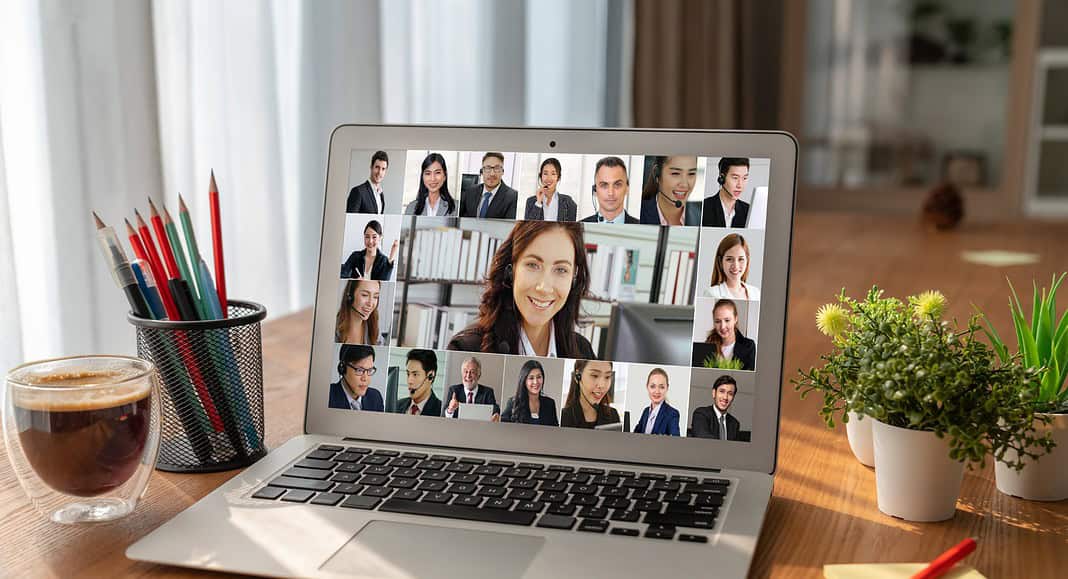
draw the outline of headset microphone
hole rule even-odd
[[[594,184],[591,188],[592,201],[594,206],[596,219],[598,223],[604,222],[605,218],[600,214],[596,194],[596,185]]]
[[[669,201],[673,203],[676,209],[682,208],[683,202],[666,195],[661,191],[658,190],[658,194],[669,200]]]

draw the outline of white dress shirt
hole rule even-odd
[[[729,345],[721,346],[721,354],[724,359],[729,359],[733,358],[733,352],[736,342]]]
[[[384,194],[382,190],[380,185],[376,186],[375,184],[368,181],[375,195],[375,199],[378,205],[376,213],[380,214],[384,214]]]
[[[647,434],[651,434],[656,420],[656,418],[663,403],[658,403],[650,405],[650,411],[647,417],[644,433]]]
[[[529,338],[524,329],[520,325],[520,342],[519,346],[520,350],[519,355],[538,356]],[[550,333],[548,351],[546,357],[557,357],[557,348],[555,338],[555,330],[554,325],[550,321]]]
[[[559,199],[559,192],[554,191],[548,204],[536,201],[535,206],[543,208],[543,220],[548,221],[558,221],[560,204]]]
[[[727,204],[723,202],[722,196],[718,195],[721,205],[725,219],[724,223],[725,227],[730,227],[734,217],[735,213],[734,207],[736,206],[737,200],[731,207],[728,212]]]
[[[741,299],[755,301],[760,300],[760,292],[758,287],[741,282],[742,291],[742,295],[735,295],[727,286],[726,282],[713,286],[705,288],[705,295],[712,298],[723,299]]]
[[[445,201],[439,196],[437,204],[432,204],[429,196],[425,200],[424,214],[422,215],[429,216],[438,216],[438,206]]]
[[[342,390],[346,397],[350,407],[353,410],[362,410],[362,396],[354,398],[350,393],[348,388],[342,383]]]

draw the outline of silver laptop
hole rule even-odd
[[[548,129],[346,125],[331,135],[304,431],[126,550],[130,559],[267,576],[477,578],[706,576],[741,577],[747,574],[772,490],[777,446],[797,145],[789,134],[764,132]],[[477,404],[490,420],[462,419]]]

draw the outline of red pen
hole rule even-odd
[[[975,550],[977,544],[975,540],[971,538],[967,538],[940,555],[925,568],[916,574],[912,576],[912,579],[934,579],[943,575],[964,558]]]

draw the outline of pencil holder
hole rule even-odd
[[[138,356],[153,362],[159,373],[161,400],[161,424],[160,447],[156,468],[163,471],[188,473],[222,471],[248,466],[265,455],[261,333],[260,322],[267,316],[263,305],[247,301],[229,300],[227,319],[196,321],[147,320],[130,314],[127,319],[136,327]]]

